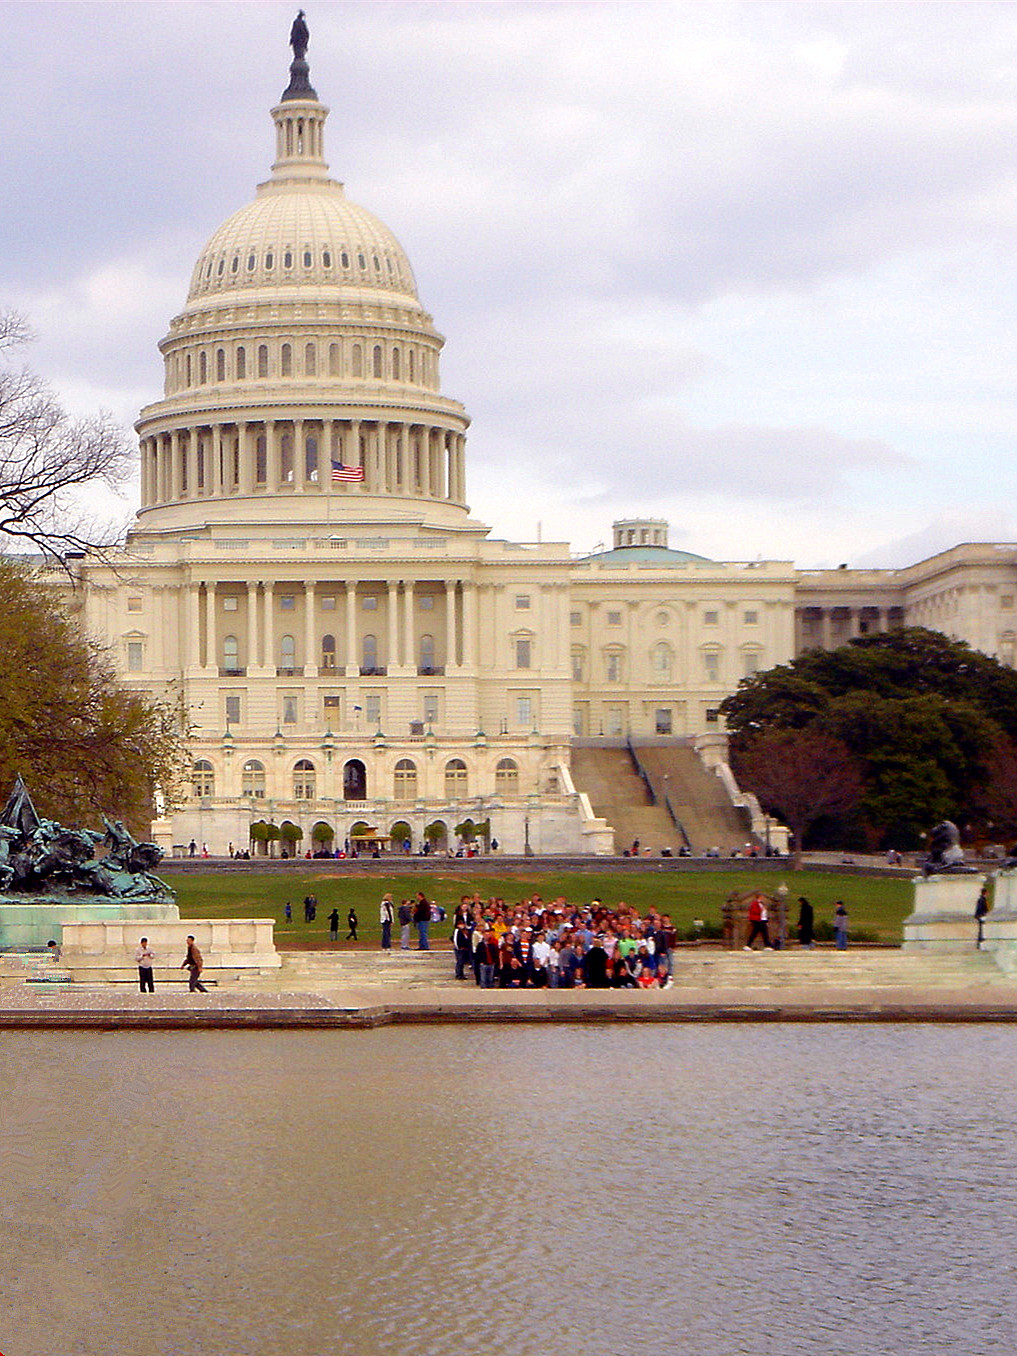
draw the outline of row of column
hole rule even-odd
[[[246,587],[247,643],[245,669],[274,669],[280,666],[279,635],[291,633],[277,628],[275,592],[303,596],[304,676],[319,676],[322,637],[326,632],[316,608],[318,580],[300,584],[247,582]],[[445,581],[445,670],[476,666],[478,661],[477,589],[471,581]],[[215,669],[221,665],[222,653],[215,585],[197,581],[186,589],[186,626],[191,666]],[[383,581],[387,594],[387,650],[384,666],[418,668],[414,580]],[[345,589],[345,676],[359,676],[362,634],[357,627],[357,602],[367,591],[358,593],[358,580],[328,581],[328,589]],[[403,598],[400,623],[399,590]],[[222,626],[223,636],[231,633],[226,625]],[[371,584],[372,595],[379,585]]]
[[[299,419],[217,423],[146,436],[141,439],[141,499],[142,507],[228,495],[286,491],[332,494],[366,493],[442,499],[465,504],[465,434],[453,430],[405,421]],[[364,467],[363,482],[333,481],[332,460],[346,467]]]
[[[838,605],[824,607],[815,605],[797,608],[796,616],[799,632],[799,650],[806,640],[815,641],[815,624],[819,623],[818,645],[826,650],[843,641],[845,634],[843,623],[847,622],[846,631],[847,638],[855,638],[862,634],[862,620],[866,622],[866,634],[885,633],[890,629],[901,610],[896,608],[885,608],[867,604],[856,606]],[[834,622],[840,623],[837,635],[834,634]]]

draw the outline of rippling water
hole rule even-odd
[[[641,1356],[805,1356],[985,1356],[1017,1347],[1011,1234],[1017,1214],[1017,1029],[795,1026],[642,1028],[410,1028],[359,1033],[25,1033],[0,1036],[0,1133],[4,1170],[0,1207],[0,1350],[7,1356],[69,1356],[73,1353],[342,1354]]]

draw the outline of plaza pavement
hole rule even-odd
[[[0,1028],[357,1028],[395,1023],[618,1022],[712,1022],[837,1021],[1008,1022],[1017,1019],[1017,984],[985,953],[933,956],[860,946],[841,953],[831,950],[744,953],[705,948],[680,949],[675,956],[675,984],[668,990],[479,990],[472,981],[455,982],[450,952],[351,952],[283,953],[284,969],[273,975],[217,985],[206,995],[188,993],[185,981],[159,982],[154,995],[138,993],[133,985],[63,983],[48,979],[29,982],[9,962],[0,969]]]

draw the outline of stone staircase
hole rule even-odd
[[[397,948],[387,953],[380,950],[320,952],[280,952],[283,964],[278,980],[284,988],[288,982],[319,984],[325,987],[337,986],[355,988],[380,986],[405,988],[454,986],[454,956],[452,950],[406,951]]]
[[[570,769],[574,786],[588,795],[595,814],[604,818],[614,829],[615,852],[620,853],[638,839],[643,849],[650,848],[656,855],[666,846],[676,855],[684,841],[662,805],[655,805],[626,748],[595,746],[579,746],[572,749]]]
[[[785,989],[793,987],[822,987],[834,984],[842,988],[877,989],[909,988],[962,989],[986,985],[1014,987],[1014,980],[1005,974],[988,952],[941,954],[917,953],[888,948],[849,947],[845,952],[824,948],[811,951],[796,948],[780,951],[731,951],[702,948],[679,949],[675,954],[674,985],[696,989]]]
[[[710,848],[718,848],[723,856],[729,856],[733,849],[742,849],[752,836],[747,814],[732,804],[725,786],[715,774],[705,768],[694,748],[682,743],[642,743],[634,741],[636,755],[649,780],[659,804],[663,805],[665,793],[688,838],[693,853],[700,855]]]

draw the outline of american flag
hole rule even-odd
[[[356,482],[364,480],[364,468],[360,466],[345,466],[341,461],[331,460],[331,477],[333,482]]]

